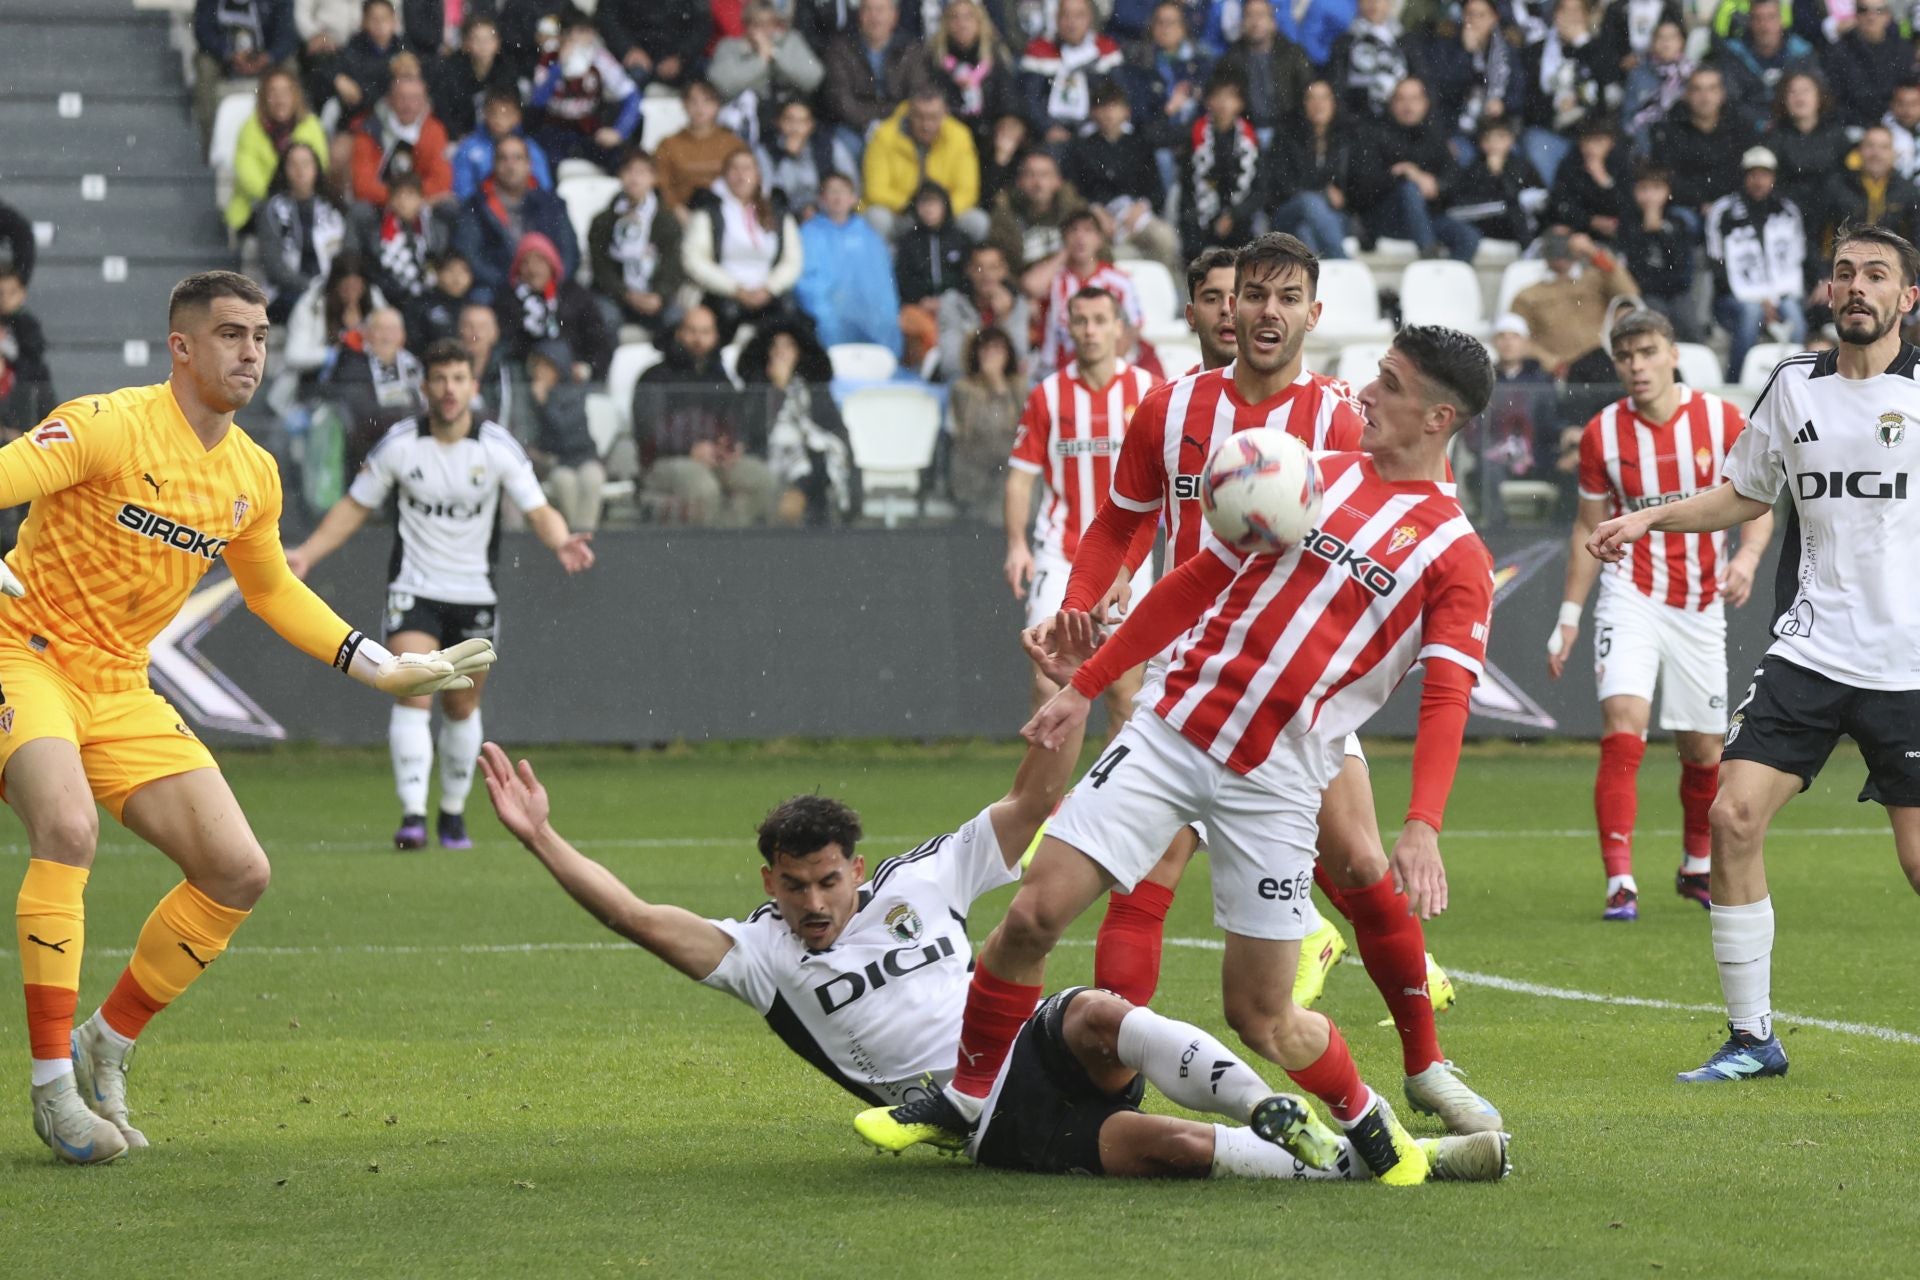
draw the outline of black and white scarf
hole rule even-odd
[[[1215,131],[1209,118],[1203,116],[1195,125],[1192,157],[1195,216],[1202,227],[1208,227],[1222,214],[1243,202],[1252,192],[1256,178],[1259,150],[1255,132],[1245,120],[1236,121],[1229,135],[1228,151],[1221,153],[1221,135]]]
[[[651,282],[658,265],[658,251],[652,240],[654,221],[661,209],[658,193],[651,193],[646,201],[636,204],[623,193],[614,203],[615,219],[610,247],[611,256],[622,268],[623,285],[629,292],[652,293]]]
[[[534,343],[561,337],[556,291],[551,295],[525,283],[515,284],[514,293],[520,305],[521,330]]]
[[[811,415],[811,392],[806,384],[794,377],[786,387],[768,437],[768,460],[771,470],[787,486],[798,486],[817,471],[825,476],[829,505],[836,514],[847,512],[850,502],[851,458],[845,441],[818,424]]]
[[[288,272],[301,273],[303,261],[310,250],[316,269],[310,278],[325,278],[345,238],[346,224],[340,210],[327,201],[316,198],[308,202],[310,214],[303,215],[300,201],[290,194],[283,192],[270,198],[269,203],[273,216],[284,229],[281,243],[276,248]]]
[[[396,291],[407,297],[416,298],[423,296],[427,286],[427,263],[431,210],[423,205],[416,226],[409,226],[390,212],[382,214],[379,238],[379,259],[385,280],[395,286]]]

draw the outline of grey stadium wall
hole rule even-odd
[[[596,537],[597,568],[570,580],[530,535],[505,538],[497,578],[501,596],[501,660],[487,689],[487,731],[505,742],[630,744],[800,736],[1011,737],[1027,713],[1027,668],[1016,642],[1022,614],[1000,577],[1004,540],[997,530],[950,526],[825,532],[605,531]],[[154,650],[154,682],[209,741],[223,746],[286,740],[355,744],[384,742],[388,716],[379,698],[285,645],[245,611],[229,578],[216,570]],[[1544,644],[1558,609],[1566,555],[1565,536],[1519,530],[1487,535],[1497,563],[1490,668],[1476,693],[1469,734],[1482,737],[1596,736],[1598,729],[1588,626],[1565,680],[1547,679]],[[316,569],[311,584],[353,624],[376,629],[385,604],[386,538],[372,530]],[[1730,612],[1730,696],[1743,689],[1767,642],[1773,557],[1768,557],[1753,604]],[[1410,736],[1417,718],[1417,675],[1365,731],[1388,736]]]

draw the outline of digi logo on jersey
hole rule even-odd
[[[1337,536],[1316,529],[1309,532],[1302,544],[1304,550],[1319,557],[1344,570],[1357,582],[1375,596],[1383,598],[1392,594],[1397,588],[1398,583],[1395,574],[1367,555],[1357,551]]]
[[[217,560],[229,543],[230,539],[213,536],[150,511],[136,504],[126,502],[116,514],[116,523],[144,537],[148,537],[209,561]]]
[[[888,952],[878,961],[869,962],[863,970],[839,974],[814,989],[823,1014],[831,1015],[851,1005],[868,993],[884,987],[890,979],[906,977],[957,954],[952,939],[944,934],[925,946],[906,946]]]
[[[1796,493],[1801,501],[1845,497],[1865,499],[1904,500],[1908,498],[1909,476],[1908,472],[1894,472],[1890,481],[1882,478],[1885,473],[1878,471],[1847,472],[1833,471],[1795,473]]]
[[[458,502],[426,502],[407,494],[402,494],[403,500],[409,508],[425,516],[461,520],[477,519],[484,513],[483,505]]]

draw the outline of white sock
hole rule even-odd
[[[440,756],[440,811],[451,814],[462,814],[471,788],[483,738],[481,712],[477,708],[466,720],[457,720],[444,716],[438,736],[438,749]]]
[[[942,1087],[943,1093],[961,1116],[970,1122],[977,1122],[984,1109],[985,1099],[962,1092],[949,1082]]]
[[[113,1029],[104,1018],[101,1010],[96,1010],[89,1020],[88,1025],[92,1027],[95,1033],[105,1039],[110,1044],[123,1051],[131,1048],[134,1043],[133,1039],[125,1036]]]
[[[57,1081],[62,1075],[72,1075],[73,1065],[70,1058],[47,1060],[35,1058],[31,1060],[31,1083],[35,1088]]]
[[[1232,1177],[1312,1180],[1364,1179],[1371,1176],[1353,1156],[1351,1145],[1343,1141],[1333,1168],[1326,1170],[1314,1169],[1277,1146],[1261,1139],[1252,1129],[1214,1125],[1215,1151],[1210,1176],[1214,1178]]]
[[[1684,875],[1709,874],[1711,863],[1710,857],[1706,856],[1697,857],[1684,855],[1680,870]]]
[[[1336,1121],[1340,1124],[1343,1129],[1350,1131],[1364,1121],[1379,1099],[1370,1087],[1363,1083],[1363,1104],[1357,1106],[1354,1120],[1342,1120],[1335,1116]]]
[[[1776,930],[1770,896],[1752,904],[1736,906],[1712,905],[1710,911],[1714,953],[1731,1023],[1736,1031],[1744,1031],[1764,1040],[1772,1035],[1770,996],[1770,957]]]
[[[1611,898],[1615,892],[1623,888],[1637,895],[1637,884],[1632,875],[1618,875],[1608,877],[1606,889],[1606,896]]]
[[[1189,1109],[1221,1115],[1243,1122],[1249,1121],[1254,1107],[1276,1091],[1217,1039],[1198,1027],[1162,1016],[1147,1008],[1135,1008],[1122,1019],[1117,1036],[1117,1057],[1122,1064],[1140,1072],[1168,1099]]]
[[[433,750],[430,710],[395,704],[391,710],[389,730],[390,750],[397,794],[404,814],[425,815]]]

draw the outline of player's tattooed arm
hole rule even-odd
[[[527,760],[514,766],[499,746],[490,742],[483,745],[480,766],[492,804],[503,825],[533,853],[575,901],[609,929],[637,944],[696,981],[710,976],[733,946],[732,938],[709,921],[680,907],[644,902],[605,867],[573,848],[550,824],[550,799]]]

